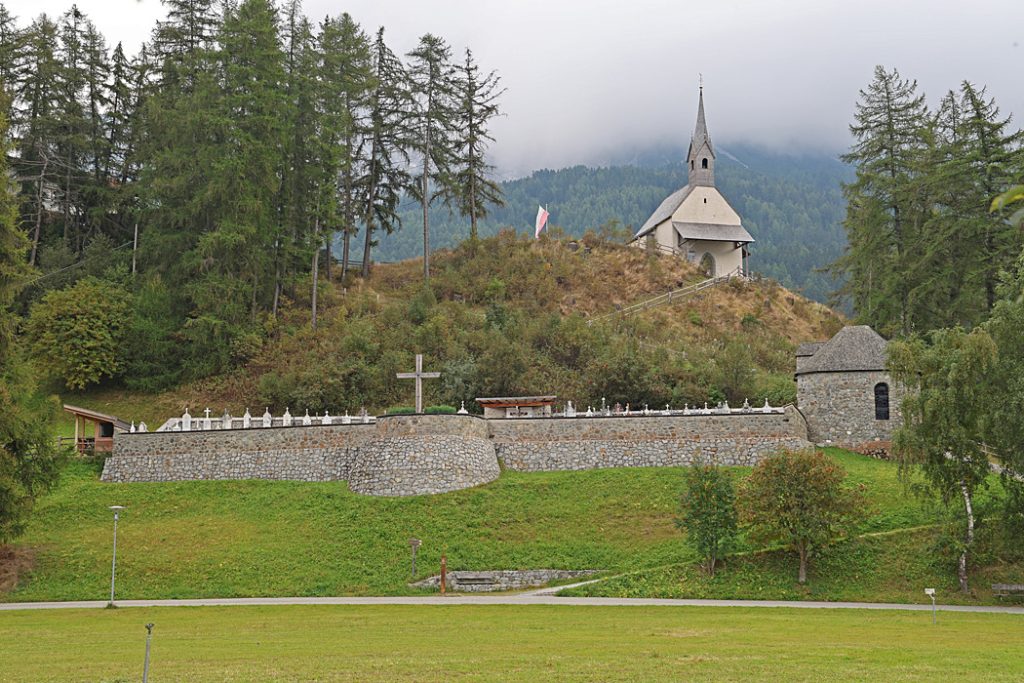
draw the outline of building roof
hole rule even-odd
[[[827,342],[806,342],[799,345],[796,351],[796,357],[807,357],[812,356]]]
[[[655,229],[661,223],[670,218],[681,205],[693,190],[693,186],[687,185],[669,195],[658,207],[647,220],[636,234],[634,240],[644,236]]]
[[[820,346],[796,374],[834,372],[884,371],[886,367],[886,353],[888,342],[879,335],[868,325],[844,327],[830,340]]]
[[[488,397],[476,398],[475,400],[483,406],[494,407],[524,407],[546,405],[553,404],[557,397],[554,395],[547,395],[543,396],[500,397]]]
[[[722,241],[742,242],[749,243],[755,239],[740,225],[686,222],[673,221],[672,226],[682,239],[691,240]]]
[[[87,409],[78,407],[68,404],[64,404],[63,409],[71,414],[96,422],[111,423],[116,428],[123,431],[129,431],[131,427],[128,423],[115,416],[101,413]]]
[[[697,119],[693,136],[691,138],[690,146],[687,155],[688,159],[692,157],[695,151],[699,150],[702,144],[706,142],[710,151],[712,157],[716,157],[707,127],[703,99],[703,88],[701,85],[700,92]]]

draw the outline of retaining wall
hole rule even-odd
[[[505,468],[523,471],[576,470],[616,467],[679,466],[703,460],[725,465],[753,465],[765,456],[784,448],[797,449],[810,446],[805,421],[794,407],[788,406],[783,413],[755,413],[724,415],[695,415],[606,417],[494,421],[490,423],[496,452]]]
[[[103,482],[173,481],[201,479],[285,479],[309,481],[348,480],[351,490],[369,495],[400,496],[438,493],[476,486],[493,480],[500,474],[499,461],[508,469],[524,471],[579,470],[596,468],[688,465],[699,459],[727,465],[752,465],[766,455],[785,448],[809,447],[806,422],[792,406],[779,413],[485,420],[469,415],[409,415],[380,417],[375,424],[279,427],[238,430],[117,434],[112,455],[104,465]]]

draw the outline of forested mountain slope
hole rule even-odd
[[[751,269],[823,303],[837,286],[827,274],[815,272],[840,256],[846,240],[841,224],[845,211],[840,184],[853,178],[850,168],[825,154],[791,156],[750,147],[721,148],[716,181],[757,241],[752,248]],[[525,232],[531,231],[539,203],[551,211],[551,223],[573,236],[615,221],[636,230],[666,196],[688,182],[683,162],[667,163],[666,158],[684,159],[685,149],[632,155],[631,163],[597,168],[578,166],[557,170],[538,170],[527,177],[502,183],[507,206],[496,208],[481,225],[481,234],[490,235],[507,226]],[[403,229],[382,238],[378,256],[384,260],[398,260],[422,254],[421,214],[418,205],[408,204],[402,214]],[[436,206],[430,219],[434,247],[454,245],[468,236],[468,222]]]

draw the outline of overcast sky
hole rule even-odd
[[[599,164],[609,158],[667,143],[686,144],[694,122],[699,74],[703,74],[709,130],[718,144],[749,142],[777,149],[842,151],[849,143],[848,129],[859,89],[868,85],[875,64],[898,68],[904,76],[916,78],[932,104],[963,79],[987,86],[1004,113],[1024,117],[1024,0],[663,0],[305,0],[306,13],[315,20],[347,10],[369,32],[384,24],[389,44],[398,53],[406,53],[425,31],[445,36],[459,55],[468,45],[485,68],[498,70],[508,91],[502,100],[506,116],[495,124],[494,158],[504,174],[583,163]],[[158,0],[78,0],[78,7],[98,25],[112,46],[121,40],[132,52],[148,37],[156,19],[166,14]],[[70,6],[70,0],[1,0],[22,23],[42,12],[57,16]]]

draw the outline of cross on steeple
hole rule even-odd
[[[440,378],[440,372],[423,372],[422,369],[423,354],[416,354],[415,359],[415,372],[409,373],[397,373],[396,377],[400,379],[415,379],[415,412],[418,414],[423,412],[422,399],[422,379]]]

